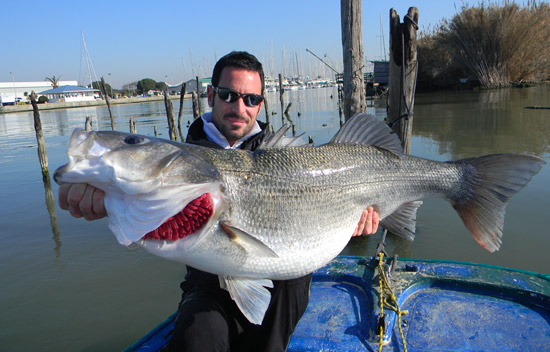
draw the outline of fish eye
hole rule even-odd
[[[132,144],[130,145],[136,144],[141,144],[139,143],[143,142],[143,138],[138,136],[130,135],[125,138],[124,141],[127,144]]]

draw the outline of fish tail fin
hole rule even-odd
[[[501,244],[502,235],[506,205],[511,197],[519,191],[530,181],[533,176],[539,172],[545,162],[540,158],[534,156],[518,154],[497,154],[459,160],[452,162],[460,165],[463,172],[461,189],[451,197],[450,202],[462,219],[466,227],[477,242],[484,248],[490,252],[498,250]]]

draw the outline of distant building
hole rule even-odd
[[[43,95],[47,97],[49,102],[69,102],[88,101],[92,101],[99,98],[99,90],[90,88],[82,87],[74,85],[66,85],[40,92],[39,95]]]
[[[44,90],[52,88],[52,83],[48,81],[41,81],[37,82],[0,82],[0,105],[11,104],[18,102],[30,102],[29,98],[32,91],[36,92],[38,94]],[[77,81],[59,81],[59,86],[66,85],[78,85]]]
[[[190,93],[196,90],[197,84],[196,79],[191,79],[181,83],[177,85],[172,86],[168,86],[168,91],[170,95],[180,94],[183,85],[185,82],[186,86],[185,93]],[[200,92],[201,96],[206,96],[207,86],[211,84],[211,78],[199,78]]]

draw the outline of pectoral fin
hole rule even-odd
[[[262,322],[271,299],[271,293],[266,287],[272,288],[273,284],[271,280],[263,279],[255,279],[236,278],[229,276],[219,276],[220,287],[227,290],[245,317],[253,324],[260,325]]]
[[[254,254],[258,256],[278,258],[279,256],[270,248],[261,241],[257,239],[251,235],[237,228],[232,226],[227,222],[220,222],[220,225],[227,234],[231,241],[241,247],[246,251]]]

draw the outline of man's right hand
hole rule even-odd
[[[65,210],[69,210],[72,216],[78,218],[83,217],[87,220],[93,220],[102,218],[108,215],[104,206],[104,201],[105,193],[101,190],[90,185],[82,183],[77,183],[73,184],[69,183],[64,183],[59,186],[58,195],[58,200],[60,208]]]

